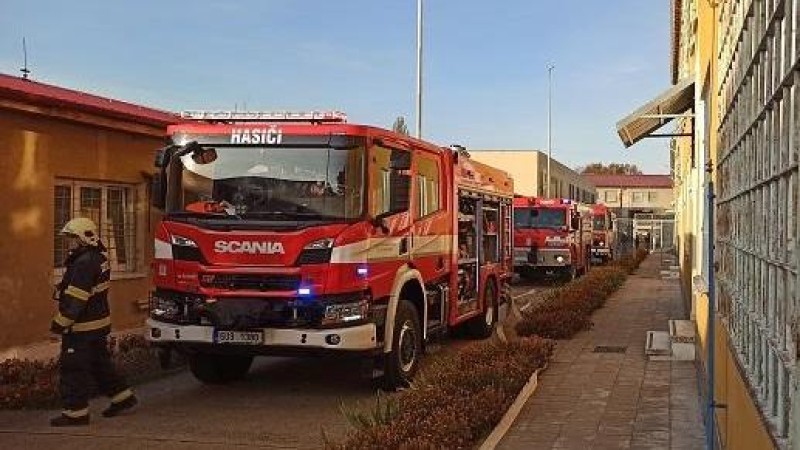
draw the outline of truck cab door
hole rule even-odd
[[[411,208],[412,198],[411,154],[409,150],[376,140],[370,148],[368,160],[368,211],[372,225],[369,235],[369,241],[367,253],[367,260],[373,268],[375,287],[379,293],[388,293],[398,268],[410,261]]]
[[[413,215],[413,223],[411,233],[411,258],[425,280],[432,280],[444,275],[450,263],[450,255],[452,244],[450,217],[446,214],[444,176],[444,162],[440,155],[434,154],[420,150],[414,150],[414,171],[412,211]]]

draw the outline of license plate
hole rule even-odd
[[[214,338],[214,342],[220,344],[232,344],[255,345],[260,345],[264,343],[264,335],[263,331],[220,331],[216,331]]]

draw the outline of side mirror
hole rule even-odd
[[[213,148],[206,148],[202,146],[195,141],[192,141],[185,145],[182,154],[189,153],[193,161],[198,164],[208,164],[214,162],[217,158],[217,151]]]
[[[166,176],[163,171],[161,173],[157,173],[152,179],[151,184],[151,203],[153,207],[162,210],[166,207]]]
[[[157,168],[163,168],[167,166],[169,159],[167,149],[167,148],[157,150],[155,157],[154,166]]]
[[[577,230],[579,230],[581,226],[581,217],[576,215],[571,217],[571,228]]]

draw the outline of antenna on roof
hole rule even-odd
[[[27,60],[27,51],[26,40],[24,36],[23,36],[22,40],[23,58],[23,66],[20,70],[22,73],[22,79],[27,80],[30,73],[30,70],[28,69]]]

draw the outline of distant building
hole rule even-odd
[[[501,169],[511,174],[514,180],[515,192],[520,195],[546,197],[547,154],[536,150],[468,150],[471,157],[478,161]],[[596,190],[594,185],[575,171],[552,158],[550,165],[551,179],[550,198],[568,198],[587,203],[595,203],[597,196]]]
[[[65,222],[76,216],[90,217],[99,224],[102,239],[108,248],[112,272],[110,297],[114,327],[120,329],[141,326],[149,290],[149,262],[152,256],[155,215],[151,215],[149,189],[155,151],[164,145],[167,125],[176,121],[176,116],[170,113],[63,88],[0,74],[0,189],[3,193],[3,212],[0,216],[0,262],[0,301],[2,305],[0,316],[0,350],[8,350],[47,339],[50,319],[56,310],[52,297],[54,282],[60,279],[68,243],[58,232]]]
[[[582,176],[596,186],[598,195],[597,202],[613,207],[619,218],[633,218],[635,214],[662,214],[672,212],[674,208],[674,195],[672,178],[668,175],[598,175],[591,174]]]

